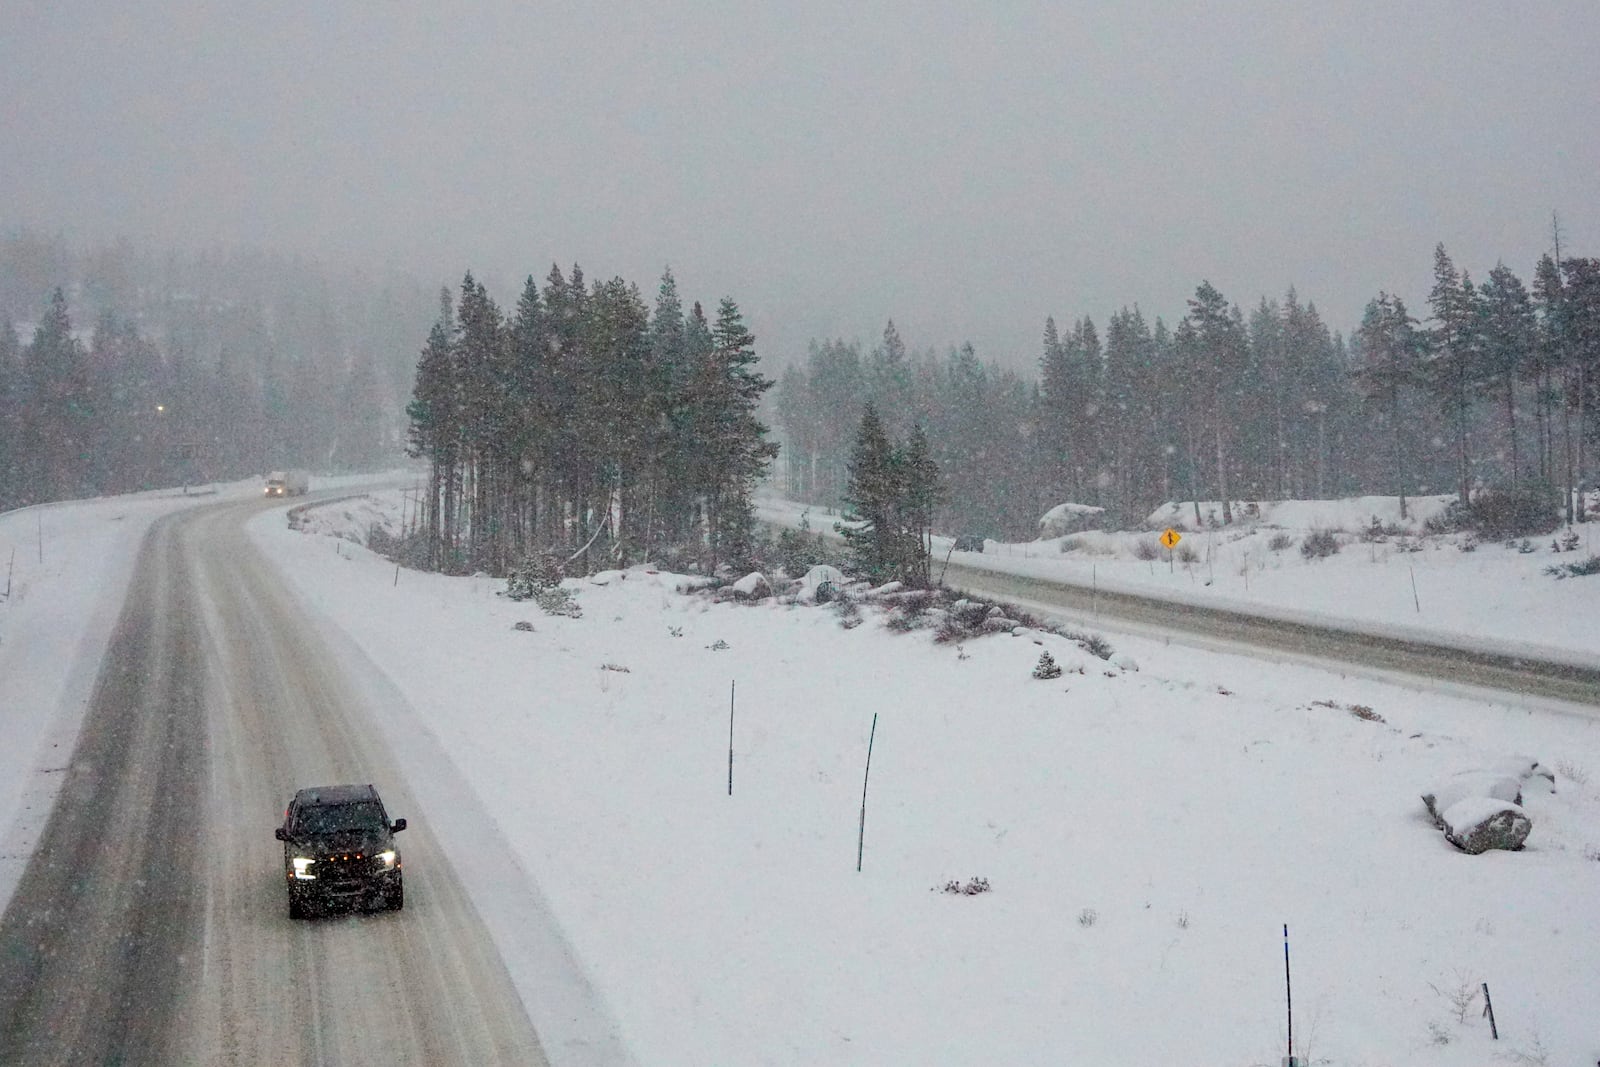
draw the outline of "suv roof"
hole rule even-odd
[[[370,784],[348,784],[305,788],[296,792],[293,803],[305,806],[335,805],[367,800],[375,801],[379,799],[375,788]]]

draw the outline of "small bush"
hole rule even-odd
[[[975,877],[964,884],[957,880],[946,881],[940,892],[950,895],[974,896],[991,891],[991,886],[987,879],[980,877]]]
[[[1135,542],[1134,555],[1139,561],[1154,561],[1160,557],[1160,549],[1157,544],[1151,541],[1141,539]]]
[[[1268,543],[1269,550],[1276,552],[1281,552],[1293,546],[1295,542],[1293,536],[1288,533],[1283,531],[1279,531],[1272,536]]]
[[[1199,556],[1196,550],[1190,545],[1181,543],[1176,550],[1176,557],[1178,561],[1186,563],[1193,563],[1198,561]]]
[[[532,599],[547,615],[581,618],[582,614],[581,608],[570,591],[555,585],[536,590],[532,595]]]
[[[1032,672],[1032,676],[1037,679],[1046,680],[1057,678],[1063,674],[1062,669],[1047,650],[1042,652],[1038,661]]]
[[[1098,921],[1098,914],[1096,910],[1092,908],[1084,908],[1080,913],[1077,920],[1080,926],[1086,928],[1092,927]]]
[[[506,577],[506,587],[502,595],[513,601],[536,599],[542,591],[559,586],[562,576],[562,570],[555,557],[550,555],[534,555],[526,558],[519,564],[511,568]],[[540,607],[545,606],[541,600]]]
[[[1600,555],[1591,555],[1585,560],[1574,563],[1558,564],[1549,566],[1544,569],[1544,573],[1559,579],[1570,577],[1585,576],[1600,574]]]
[[[1315,529],[1306,535],[1300,546],[1300,552],[1306,560],[1325,558],[1337,554],[1342,547],[1337,536],[1332,530]]]
[[[1098,634],[1079,631],[1064,628],[1058,631],[1059,635],[1074,641],[1085,651],[1103,660],[1109,660],[1114,653],[1114,649],[1104,637]]]
[[[1523,483],[1518,485],[1484,489],[1472,498],[1467,511],[1468,526],[1482,537],[1495,540],[1545,535],[1554,531],[1560,524],[1558,501],[1548,486],[1541,483]]]

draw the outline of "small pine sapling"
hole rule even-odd
[[[1037,679],[1046,680],[1057,678],[1063,674],[1062,670],[1048,651],[1043,651],[1040,656],[1039,660],[1032,672],[1032,676]]]

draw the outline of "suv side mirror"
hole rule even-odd
[[[286,841],[287,837],[285,829],[281,826],[275,829],[275,838],[280,841]]]
[[[392,823],[391,832],[397,833],[406,829],[407,823],[406,818],[399,818]]]

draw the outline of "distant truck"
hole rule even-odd
[[[309,474],[302,470],[290,470],[288,471],[274,471],[268,474],[264,489],[264,495],[268,497],[277,497],[303,495],[309,491]]]

